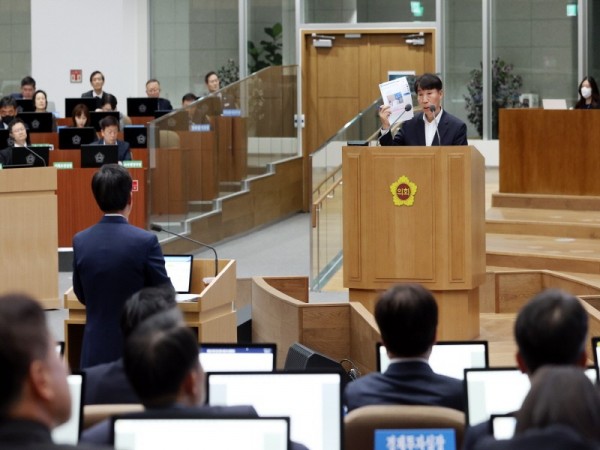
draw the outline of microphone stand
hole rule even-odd
[[[152,231],[164,232],[189,241],[207,248],[211,249],[214,254],[215,270],[215,278],[218,274],[218,258],[217,253],[215,248],[209,245],[204,243],[188,237],[184,235],[176,233],[166,229],[159,225],[153,223],[150,227]]]

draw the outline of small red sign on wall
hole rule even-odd
[[[139,191],[139,187],[138,180],[132,180],[132,190],[133,192],[137,192]]]
[[[73,83],[82,83],[82,70],[80,69],[71,69],[70,72],[70,82]]]

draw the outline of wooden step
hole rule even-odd
[[[568,210],[595,211],[600,211],[600,197],[596,196],[547,195],[539,194],[518,194],[497,192],[492,194],[492,207],[523,208],[550,209]]]
[[[556,271],[595,274],[600,274],[600,240],[532,235],[522,235],[486,233],[486,249],[487,253],[486,262],[488,266],[496,266],[543,270],[543,269]]]
[[[486,210],[486,232],[500,234],[519,234],[590,239],[600,239],[600,211],[561,210],[547,209],[504,208],[494,207]]]

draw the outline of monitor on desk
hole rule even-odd
[[[276,364],[276,344],[255,343],[251,344],[211,343],[200,343],[199,356],[200,362],[205,372],[271,372],[275,370]]]
[[[12,156],[12,165],[4,166],[7,168],[14,167],[12,168],[41,167],[47,167],[49,164],[49,156],[50,146],[37,146],[35,147],[13,147]]]
[[[58,130],[59,149],[79,149],[82,145],[91,143],[98,139],[96,131],[93,127],[85,127],[81,128],[73,127],[65,127]]]
[[[10,137],[9,130],[0,128],[0,149],[3,149],[12,146],[14,143],[13,139]]]
[[[81,145],[81,168],[98,168],[105,164],[118,164],[118,145],[88,144],[86,145]]]
[[[73,110],[77,104],[83,104],[87,107],[90,112],[95,111],[97,107],[97,99],[92,97],[84,98],[76,97],[78,98],[65,98],[65,117],[72,117]]]
[[[101,129],[100,125],[100,121],[104,118],[108,116],[114,116],[118,123],[120,123],[120,113],[117,111],[93,111],[90,113],[91,125],[96,131],[100,131]]]
[[[158,107],[158,98],[142,97],[136,97],[134,98],[127,98],[127,115],[130,117],[134,117],[153,116]]]
[[[21,112],[16,115],[23,120],[29,133],[36,133],[38,132],[49,133],[53,131],[53,114],[48,112]]]
[[[124,141],[128,142],[131,148],[148,148],[147,135],[147,130],[146,126],[142,125],[129,125],[124,127],[123,131],[124,135]]]
[[[17,107],[17,111],[20,112],[34,112],[35,110],[34,101],[31,99],[16,99]]]

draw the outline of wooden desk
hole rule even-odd
[[[500,109],[499,126],[500,159],[499,176],[499,193],[595,196],[600,196],[600,152],[598,147],[600,143],[600,110],[554,110],[532,109]]]

